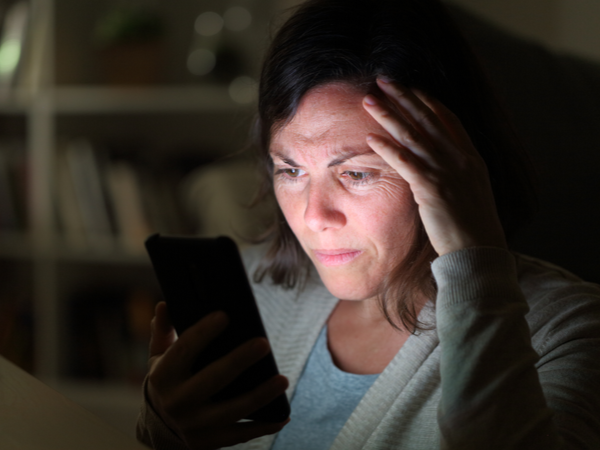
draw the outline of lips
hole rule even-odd
[[[317,250],[313,250],[314,255],[320,263],[326,266],[336,266],[346,264],[350,262],[359,256],[363,252],[355,249],[319,249]]]

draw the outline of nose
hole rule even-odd
[[[308,198],[304,215],[305,222],[310,230],[316,232],[324,231],[329,229],[333,230],[342,228],[346,223],[346,217],[341,208],[341,201],[335,187],[326,183],[310,184],[308,194]]]

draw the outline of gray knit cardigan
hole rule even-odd
[[[431,330],[412,335],[358,404],[332,445],[331,450],[379,449],[426,450],[448,449],[465,450],[528,449],[600,449],[600,287],[583,281],[556,266],[497,248],[471,248],[445,255],[433,261],[432,269],[438,288],[437,298],[421,311],[420,321],[436,326]],[[306,361],[320,331],[337,302],[314,274],[303,291],[287,290],[264,282],[253,287],[280,372],[290,379],[288,395],[292,396]],[[185,449],[183,443],[161,420],[148,404],[144,404],[138,424],[138,439],[158,450]],[[231,448],[269,450],[275,437],[266,436]],[[260,250],[254,249],[244,255],[248,273],[252,274],[260,257]]]

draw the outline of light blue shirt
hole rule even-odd
[[[327,327],[324,327],[321,331],[297,385],[291,404],[291,420],[276,437],[272,450],[328,450],[341,429],[366,392],[379,375],[360,375],[344,372],[337,368],[333,362],[327,346]]]

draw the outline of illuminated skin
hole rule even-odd
[[[363,98],[363,105],[372,117],[386,130],[386,134],[370,134],[367,138],[370,146],[408,182],[419,209],[419,213],[432,246],[440,256],[469,247],[486,246],[506,248],[505,236],[498,217],[486,165],[457,117],[440,102],[417,90],[411,91],[395,83],[387,82],[380,78],[377,82],[379,86],[400,113],[396,113],[387,105],[370,95]]]
[[[274,187],[277,199],[289,225],[315,266],[328,290],[341,300],[328,319],[328,346],[335,364],[344,371],[358,374],[381,373],[411,334],[409,330],[398,331],[389,324],[379,308],[377,295],[386,276],[405,256],[413,236],[412,231],[416,213],[420,215],[433,247],[439,255],[474,246],[505,247],[504,235],[498,219],[485,165],[457,118],[439,102],[396,85],[378,80],[378,84],[387,99],[387,103],[343,83],[330,84],[310,90],[302,100],[295,116],[273,137],[270,151],[274,166]],[[417,310],[429,299],[413,298]]]
[[[405,254],[412,237],[412,228],[417,210],[408,183],[367,144],[366,138],[369,133],[386,133],[362,106],[362,94],[349,86],[340,83],[314,89],[304,97],[294,118],[273,137],[270,150],[274,165],[274,187],[277,200],[289,225],[317,269],[325,285],[334,296],[346,300],[363,300],[375,296],[383,279]]]
[[[390,106],[370,95],[366,96],[348,84],[337,83],[315,88],[304,97],[295,116],[273,137],[270,152],[275,167],[274,186],[277,199],[289,225],[315,266],[329,291],[342,300],[362,300],[374,298],[386,275],[406,255],[416,212],[420,215],[433,247],[439,255],[474,246],[506,247],[503,232],[498,219],[485,165],[456,117],[438,102],[395,85],[378,80],[378,85],[400,112],[394,112]]]
[[[385,368],[407,339],[409,331],[399,332],[386,321],[374,301],[384,278],[406,253],[415,217],[419,214],[433,246],[439,255],[473,246],[506,247],[504,236],[497,216],[485,165],[456,117],[436,100],[394,84],[377,81],[394,108],[345,84],[331,84],[314,89],[304,97],[294,118],[273,137],[270,151],[275,165],[274,187],[278,201],[290,226],[316,267],[327,288],[341,300],[328,320],[328,345],[336,365],[342,370],[353,373],[379,373]],[[190,448],[212,449],[229,446],[280,430],[288,421],[277,424],[238,421],[283,393],[289,384],[280,374],[250,392],[225,402],[215,402],[210,399],[232,380],[270,351],[268,342],[260,337],[247,342],[223,358],[190,377],[190,368],[194,359],[228,324],[224,313],[212,313],[190,328],[177,339],[168,318],[165,303],[157,305],[150,348],[150,369],[147,390],[148,399],[153,408]]]

